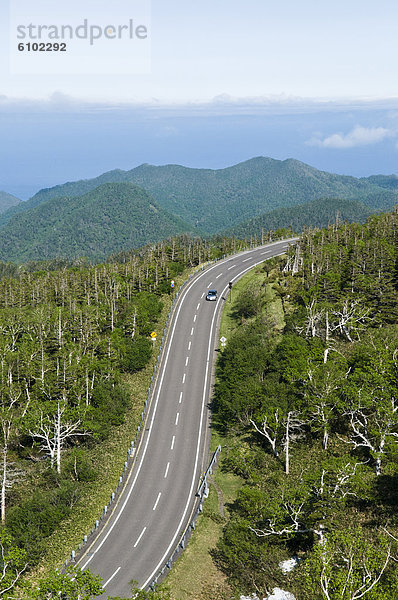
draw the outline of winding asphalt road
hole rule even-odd
[[[209,433],[209,415],[208,406],[216,343],[217,319],[227,293],[229,282],[234,282],[254,266],[285,251],[290,242],[282,241],[241,253],[218,262],[194,277],[181,293],[169,326],[169,333],[153,393],[144,430],[127,483],[112,514],[96,539],[79,561],[79,566],[101,575],[105,591],[104,597],[111,596],[130,597],[130,580],[136,580],[142,589],[148,586],[167,562],[190,519],[200,478],[206,468]],[[218,289],[218,301],[208,303],[205,298],[208,289]]]

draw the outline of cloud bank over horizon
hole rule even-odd
[[[342,149],[346,149],[377,144],[388,138],[392,138],[397,136],[398,132],[384,127],[365,127],[358,125],[346,134],[341,132],[332,134],[322,139],[318,137],[314,137],[306,143],[309,145],[316,146],[321,148]]]
[[[132,110],[149,109],[194,112],[198,110],[206,112],[220,112],[224,114],[233,113],[240,114],[245,112],[255,114],[270,112],[303,112],[307,111],[322,112],[355,110],[386,110],[395,111],[398,116],[398,97],[375,98],[331,98],[325,99],[314,97],[305,97],[282,94],[274,94],[258,96],[232,96],[228,94],[221,94],[208,99],[168,101],[155,98],[150,98],[146,100],[131,98],[118,101],[101,97],[94,98],[82,97],[60,91],[55,91],[42,97],[28,96],[15,96],[4,94],[0,95],[0,111],[14,110],[20,112],[28,110],[72,112],[90,110]],[[360,130],[357,135],[362,136]]]

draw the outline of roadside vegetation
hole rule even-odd
[[[167,580],[173,600],[189,598],[231,600],[243,594],[267,597],[276,587],[289,591],[299,600],[379,600],[398,596],[398,525],[396,513],[398,482],[398,315],[397,310],[398,270],[397,213],[373,217],[366,225],[342,225],[303,233],[299,244],[284,257],[268,261],[233,287],[232,303],[227,299],[220,333],[227,338],[227,345],[219,355],[213,405],[213,425],[217,442],[221,439],[223,449],[210,500],[197,531],[191,557],[183,556]],[[218,491],[222,493],[223,479],[232,473],[237,479],[232,501],[227,502],[223,518],[217,513],[217,526],[211,523]],[[214,567],[206,567],[209,556],[202,558],[203,548],[208,548]],[[190,564],[201,565],[200,576],[194,575]]]
[[[32,581],[56,567],[62,567],[70,553],[90,530],[116,487],[131,441],[135,436],[174,291],[170,284],[173,278],[177,288],[197,265],[239,248],[237,241],[221,239],[210,244],[183,236],[148,247],[139,252],[123,252],[102,265],[90,266],[85,263],[58,268],[53,263],[41,263],[41,270],[3,265],[3,276],[0,281],[0,427],[1,454],[0,481],[1,534],[0,549],[10,559],[5,562],[5,574],[0,583],[0,594],[4,597],[29,576]],[[155,330],[160,336],[154,345],[149,335]]]
[[[242,302],[236,316],[240,323],[219,359],[213,407],[215,427],[232,442],[221,466],[244,479],[213,557],[234,591],[266,597],[276,587],[287,589],[301,599],[352,600],[357,598],[378,599],[397,596],[398,592],[398,524],[396,516],[398,472],[398,408],[397,217],[396,213],[371,218],[366,225],[341,225],[318,231],[306,231],[287,257],[279,259],[278,272],[270,272],[255,290],[249,285],[240,297]],[[263,285],[272,285],[281,302],[285,315],[285,327],[281,336],[274,318],[263,309]],[[294,556],[298,565],[289,573],[283,573],[279,565]]]

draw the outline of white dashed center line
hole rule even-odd
[[[194,332],[194,328],[192,327],[190,336],[191,335],[192,336]]]
[[[194,322],[196,322],[197,316],[195,313],[194,318]]]
[[[179,420],[179,414],[181,413],[177,412],[176,416],[175,425],[177,425]]]
[[[182,403],[183,393],[181,390],[179,400],[179,404],[180,404]]]
[[[174,448],[175,440],[175,436],[173,436],[172,439],[171,446],[171,450],[175,449]]]
[[[189,341],[188,346],[188,350],[192,349],[191,348],[191,341]]]
[[[159,492],[158,496],[155,503],[153,507],[153,511],[155,511],[161,496],[161,492]]]
[[[109,584],[112,579],[116,576],[119,571],[120,571],[121,567],[119,566],[113,574],[102,586],[104,588]]]
[[[183,374],[182,382],[184,385],[186,377],[186,373]]]
[[[198,303],[196,311],[197,310],[199,310],[200,304],[201,303]]]
[[[145,526],[142,531],[140,535],[134,545],[134,547],[135,549],[138,545],[146,530],[148,528]]]
[[[250,258],[248,258],[242,261],[242,263],[244,263],[252,259]]]
[[[233,265],[227,268],[229,269],[226,270],[230,270],[236,266],[237,265]]]
[[[185,366],[187,366],[189,361],[189,356],[187,356],[186,359]]]
[[[164,478],[167,478],[168,473],[170,465],[170,462],[168,462],[166,468],[164,476]]]
[[[222,276],[222,273],[220,273],[220,274],[216,276],[216,280],[217,279]]]

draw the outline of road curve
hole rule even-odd
[[[131,580],[135,580],[142,589],[150,584],[167,561],[178,542],[190,518],[200,477],[204,473],[209,437],[208,405],[218,317],[230,282],[235,281],[254,266],[285,251],[290,241],[282,241],[244,252],[217,262],[192,279],[181,294],[169,326],[169,334],[155,384],[144,430],[129,477],[115,509],[98,536],[78,562],[79,566],[102,576],[105,592],[104,597],[111,596],[130,597]],[[218,302],[206,302],[205,296],[209,288],[218,290]]]

